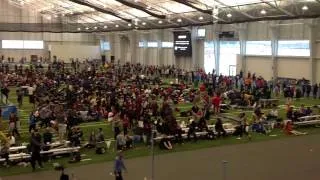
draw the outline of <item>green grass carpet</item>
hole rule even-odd
[[[160,151],[156,145],[155,152],[156,155],[166,153],[195,150],[198,149],[225,145],[229,145],[245,143],[251,143],[282,138],[291,138],[295,136],[286,136],[280,129],[275,129],[271,134],[277,136],[269,136],[253,133],[252,136],[252,141],[250,141],[246,138],[239,140],[232,136],[216,140],[208,141],[210,140],[201,140],[197,142],[188,142],[182,145],[174,145],[174,151]],[[82,159],[90,159],[92,160],[71,164],[68,163],[69,158],[63,158],[55,159],[50,162],[45,162],[43,170],[53,170],[52,162],[53,163],[57,162],[68,167],[108,161],[114,160],[115,152],[113,149],[114,144],[112,144],[110,149],[105,155],[99,155],[95,154],[94,150],[82,150],[81,153],[85,155]],[[33,108],[28,102],[28,98],[24,98],[23,106],[19,111],[19,115],[21,122],[21,127],[22,137],[19,142],[28,142],[29,138],[28,127],[28,117]],[[88,138],[90,132],[95,131],[100,127],[103,128],[106,138],[112,138],[113,134],[110,125],[103,122],[92,122],[90,123],[82,123],[80,126],[84,133],[84,138]],[[125,152],[125,158],[131,158],[151,155],[151,149],[142,144],[138,144],[135,148]],[[14,166],[8,168],[0,167],[0,176],[6,176],[27,173],[31,173],[31,167],[22,167]],[[312,106],[316,104],[320,104],[320,100],[306,99],[302,99],[299,101],[295,101],[293,105],[298,106],[304,104],[307,106]],[[320,133],[320,128],[309,127],[311,128],[302,128],[298,130],[310,134],[316,134]],[[9,101],[14,104],[17,104],[14,87],[12,88],[10,94]],[[189,102],[184,104],[179,104],[177,107],[181,109],[182,111],[190,109],[192,105]],[[240,113],[240,110],[231,110],[228,115],[236,115]],[[281,117],[285,117],[285,109],[280,109],[279,113]],[[188,118],[181,118],[177,112],[176,114],[178,119],[184,120],[188,120]],[[281,99],[280,104],[284,104],[286,99]],[[209,123],[214,123],[214,118],[213,116]],[[249,119],[252,113],[248,112]],[[269,111],[266,108],[264,112]],[[314,111],[318,111],[317,109],[313,109]]]

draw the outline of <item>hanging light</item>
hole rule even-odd
[[[106,25],[102,28],[107,29],[107,26]]]
[[[164,22],[161,20],[159,20],[158,23],[161,24]]]
[[[77,30],[80,31],[81,29],[82,28],[78,27]]]
[[[132,25],[133,24],[129,23],[128,26],[131,27]]]
[[[142,25],[145,26],[146,24],[146,22],[142,22]]]
[[[182,19],[180,18],[176,20],[178,21],[176,22],[182,22]]]
[[[309,9],[308,6],[304,5],[302,8],[303,11],[307,11]]]
[[[96,25],[94,28],[95,29],[97,29]]]
[[[263,9],[259,12],[264,15],[265,14],[267,13],[266,10]]]
[[[231,12],[230,14],[229,12],[227,15],[228,18],[231,18],[232,16]]]
[[[201,21],[204,19],[203,16],[199,16],[201,17],[197,18]]]
[[[120,25],[116,24],[115,27],[118,28],[119,26]]]

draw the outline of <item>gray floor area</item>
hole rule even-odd
[[[154,180],[194,180],[199,179],[204,180],[320,180],[320,135],[305,136],[253,143],[246,144],[225,146],[186,152],[173,153],[164,155],[156,156],[156,168]],[[68,169],[69,174],[74,173],[78,180],[100,180],[115,179],[109,174],[112,170],[112,162],[88,165]],[[144,180],[146,176],[150,180],[151,161],[151,157],[141,157],[143,158],[131,159],[126,161],[129,172],[123,176],[127,180]],[[59,172],[52,171],[29,174],[2,178],[4,180],[58,180]],[[222,160],[228,161],[226,173],[227,177],[223,179]]]

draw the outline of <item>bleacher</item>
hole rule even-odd
[[[319,125],[320,123],[320,115],[313,115],[309,116],[304,116],[299,118],[298,117],[299,121],[292,123],[297,126],[313,125]]]

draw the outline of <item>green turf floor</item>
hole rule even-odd
[[[250,141],[246,138],[240,139],[242,140],[237,140],[236,137],[228,137],[216,140],[208,141],[210,140],[201,140],[197,142],[188,142],[182,145],[175,145],[173,151],[160,151],[157,146],[155,149],[155,155],[159,154],[166,153],[192,150],[217,146],[228,145],[243,143],[253,143],[259,141],[271,140],[281,138],[291,138],[295,136],[288,136],[284,135],[282,131],[278,129],[276,129],[270,134],[274,136],[269,136],[253,133],[252,136],[252,140]],[[102,155],[95,154],[94,150],[82,150],[81,153],[84,154],[83,159],[92,159],[87,161],[81,162],[74,164],[69,164],[68,162],[69,158],[63,158],[55,159],[50,162],[46,162],[43,170],[53,170],[52,164],[56,162],[63,164],[68,167],[72,166],[76,166],[107,161],[113,160],[115,155],[113,144],[106,154]],[[23,106],[19,111],[19,115],[21,122],[21,127],[22,137],[19,142],[27,142],[29,138],[28,129],[28,120],[29,114],[33,108],[28,102],[28,98],[24,98]],[[99,127],[103,128],[106,138],[111,138],[113,135],[110,125],[103,122],[92,122],[90,123],[84,123],[80,126],[84,133],[84,138],[88,137],[91,131],[96,131]],[[133,149],[129,150],[125,152],[125,158],[132,158],[142,156],[146,156],[151,155],[151,148],[141,144],[139,144]],[[7,168],[0,167],[0,177],[5,176],[17,174],[27,173],[31,172],[31,167],[22,167],[15,166]],[[312,106],[318,104],[320,104],[320,100],[308,99],[302,99],[299,101],[294,101],[294,106],[299,106],[304,103],[307,106]],[[309,128],[302,128],[298,131],[308,132],[308,134],[316,134],[320,133],[320,128],[311,127]],[[9,101],[14,104],[17,104],[16,100],[15,91],[13,87],[10,96]],[[192,105],[190,104],[182,104],[177,106],[182,110],[186,110],[190,109]],[[230,115],[236,115],[240,113],[240,110],[233,110],[227,113]],[[280,108],[279,113],[281,117],[285,117],[285,110]],[[282,98],[280,101],[280,104],[284,104],[286,100]],[[177,112],[177,119],[187,120],[187,118],[180,118]],[[214,116],[210,122],[210,123],[214,123]],[[251,117],[252,112],[248,112],[249,117]],[[313,109],[314,111],[318,111],[317,109]],[[269,111],[267,110],[263,110],[264,112]]]

